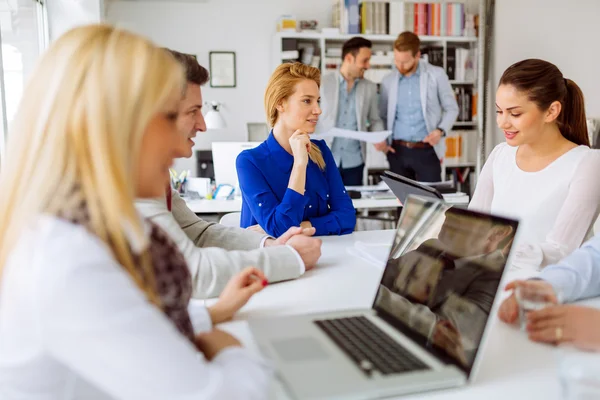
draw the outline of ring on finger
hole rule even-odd
[[[561,340],[563,337],[563,328],[561,327],[556,327],[555,330],[555,335],[556,341],[561,341]]]

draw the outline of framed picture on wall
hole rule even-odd
[[[236,57],[235,52],[225,51],[211,51],[209,54],[210,82],[210,86],[216,88],[236,88]]]

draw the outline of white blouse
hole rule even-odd
[[[0,279],[0,399],[40,400],[99,399],[257,399],[267,398],[272,369],[265,361],[242,348],[229,348],[222,351],[209,363],[160,311],[151,305],[101,241],[83,228],[50,216],[42,216],[36,223],[25,230],[11,254]],[[211,330],[211,320],[205,308],[196,306],[190,311],[195,331]]]
[[[593,235],[593,224],[598,216],[600,203],[600,151],[591,149],[586,146],[578,146],[564,154],[542,170],[535,172],[525,172],[518,167],[516,160],[517,148],[503,143],[495,147],[484,166],[469,208],[472,209],[510,217],[520,220],[519,231],[513,247],[513,266],[520,268],[533,268],[538,269],[558,261],[572,252]]]

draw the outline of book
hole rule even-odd
[[[360,34],[360,18],[359,11],[358,0],[345,0],[345,5],[346,11],[348,15],[348,34]]]
[[[388,33],[391,35],[397,35],[404,31],[405,31],[405,27],[406,17],[405,13],[406,5],[403,1],[398,1],[396,2],[392,2],[389,4],[388,27]]]

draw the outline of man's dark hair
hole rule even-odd
[[[362,37],[353,37],[344,43],[342,49],[342,59],[343,61],[348,53],[352,54],[355,58],[361,48],[367,48],[372,49],[372,42]]]
[[[199,64],[196,58],[192,55],[186,54],[173,50],[165,48],[165,50],[169,51],[172,55],[185,69],[186,79],[188,83],[196,84],[201,86],[208,82],[209,74],[207,70]]]

